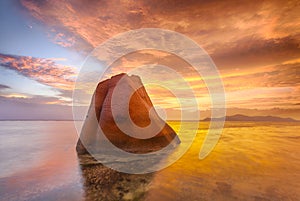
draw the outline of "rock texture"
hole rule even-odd
[[[128,152],[137,153],[146,153],[159,150],[171,143],[174,147],[181,142],[172,128],[158,116],[148,95],[139,77],[134,75],[130,76],[124,73],[112,77],[99,83],[95,91],[88,114],[82,129],[80,138],[77,144],[76,149],[79,154],[83,154],[87,153],[86,147],[93,148],[100,145],[102,140],[97,133],[99,126],[105,135],[115,146]]]
[[[84,192],[84,201],[109,201],[116,200],[121,201],[144,200],[150,188],[151,183],[154,175],[153,173],[143,174],[128,174],[116,171],[101,164],[89,156],[91,155],[80,155],[79,159],[82,177]],[[83,157],[85,159],[82,161]],[[93,161],[95,163],[90,163]]]

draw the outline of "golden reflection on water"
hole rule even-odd
[[[259,122],[227,122],[222,135],[217,145],[211,154],[203,160],[198,159],[199,152],[208,128],[208,122],[200,123],[200,129],[194,142],[188,152],[179,160],[171,166],[157,173],[153,180],[146,200],[273,200],[298,200],[300,197],[300,151],[299,147],[300,137],[299,131],[300,127],[298,123],[281,123]],[[179,127],[179,122],[171,122],[170,125],[175,129]]]

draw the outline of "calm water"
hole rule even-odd
[[[144,200],[156,200],[160,201],[177,200],[250,200],[258,201],[295,200],[300,200],[300,123],[269,123],[227,122],[224,131],[218,144],[212,153],[204,160],[200,161],[198,158],[199,150],[208,127],[208,123],[201,123],[198,135],[193,145],[185,155],[173,165],[152,175],[149,184],[143,188],[145,192]],[[0,128],[0,200],[91,200],[97,198],[97,193],[101,194],[108,189],[97,188],[94,197],[89,195],[91,189],[86,186],[92,183],[90,179],[80,166],[75,151],[77,136],[73,122],[57,122],[37,121],[15,122],[1,121]],[[122,195],[123,200],[133,199],[126,190]],[[175,129],[179,128],[179,123],[171,122],[170,125]]]

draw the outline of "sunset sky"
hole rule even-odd
[[[117,1],[51,0],[2,0],[0,4],[0,109],[0,119],[72,119],[72,113],[71,108],[74,83],[85,58],[96,47],[106,40],[122,32],[142,28],[160,28],[175,31],[185,35],[195,41],[210,55],[218,69],[225,87],[227,103],[227,114],[264,115],[270,115],[300,119],[300,1],[188,1],[167,0],[131,1],[121,0]],[[127,71],[126,67],[148,63],[159,59],[163,65],[174,66],[185,73],[186,79],[192,82],[197,81],[198,77],[191,75],[183,62],[167,54],[154,52],[151,56],[147,51],[142,51],[118,61],[115,65],[120,67],[113,74]],[[204,85],[198,79],[199,83],[195,88],[203,118],[209,114],[209,95]],[[171,98],[166,97],[161,100],[160,90],[152,88],[148,91],[154,103],[160,104],[172,114],[172,110],[177,107]]]

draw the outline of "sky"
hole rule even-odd
[[[227,115],[242,114],[251,116],[256,115],[268,115],[300,119],[300,1],[203,1],[151,0],[132,1],[122,0],[117,1],[51,0],[2,0],[0,4],[0,119],[72,119],[72,95],[75,82],[81,67],[91,51],[105,41],[118,34],[135,29],[146,28],[158,28],[170,30],[183,34],[198,43],[210,56],[217,67],[225,87],[227,110]],[[129,71],[136,66],[153,63],[170,66],[181,73],[193,86],[203,119],[210,114],[210,97],[204,82],[199,76],[195,74],[183,60],[173,55],[157,51],[150,52],[145,50],[128,55],[114,63],[115,68],[110,75]],[[165,108],[171,118],[176,118],[178,105],[173,96],[160,88],[151,85],[147,90],[154,104]],[[162,77],[168,77],[167,73],[157,70]],[[94,89],[86,89],[85,93],[91,93]]]

